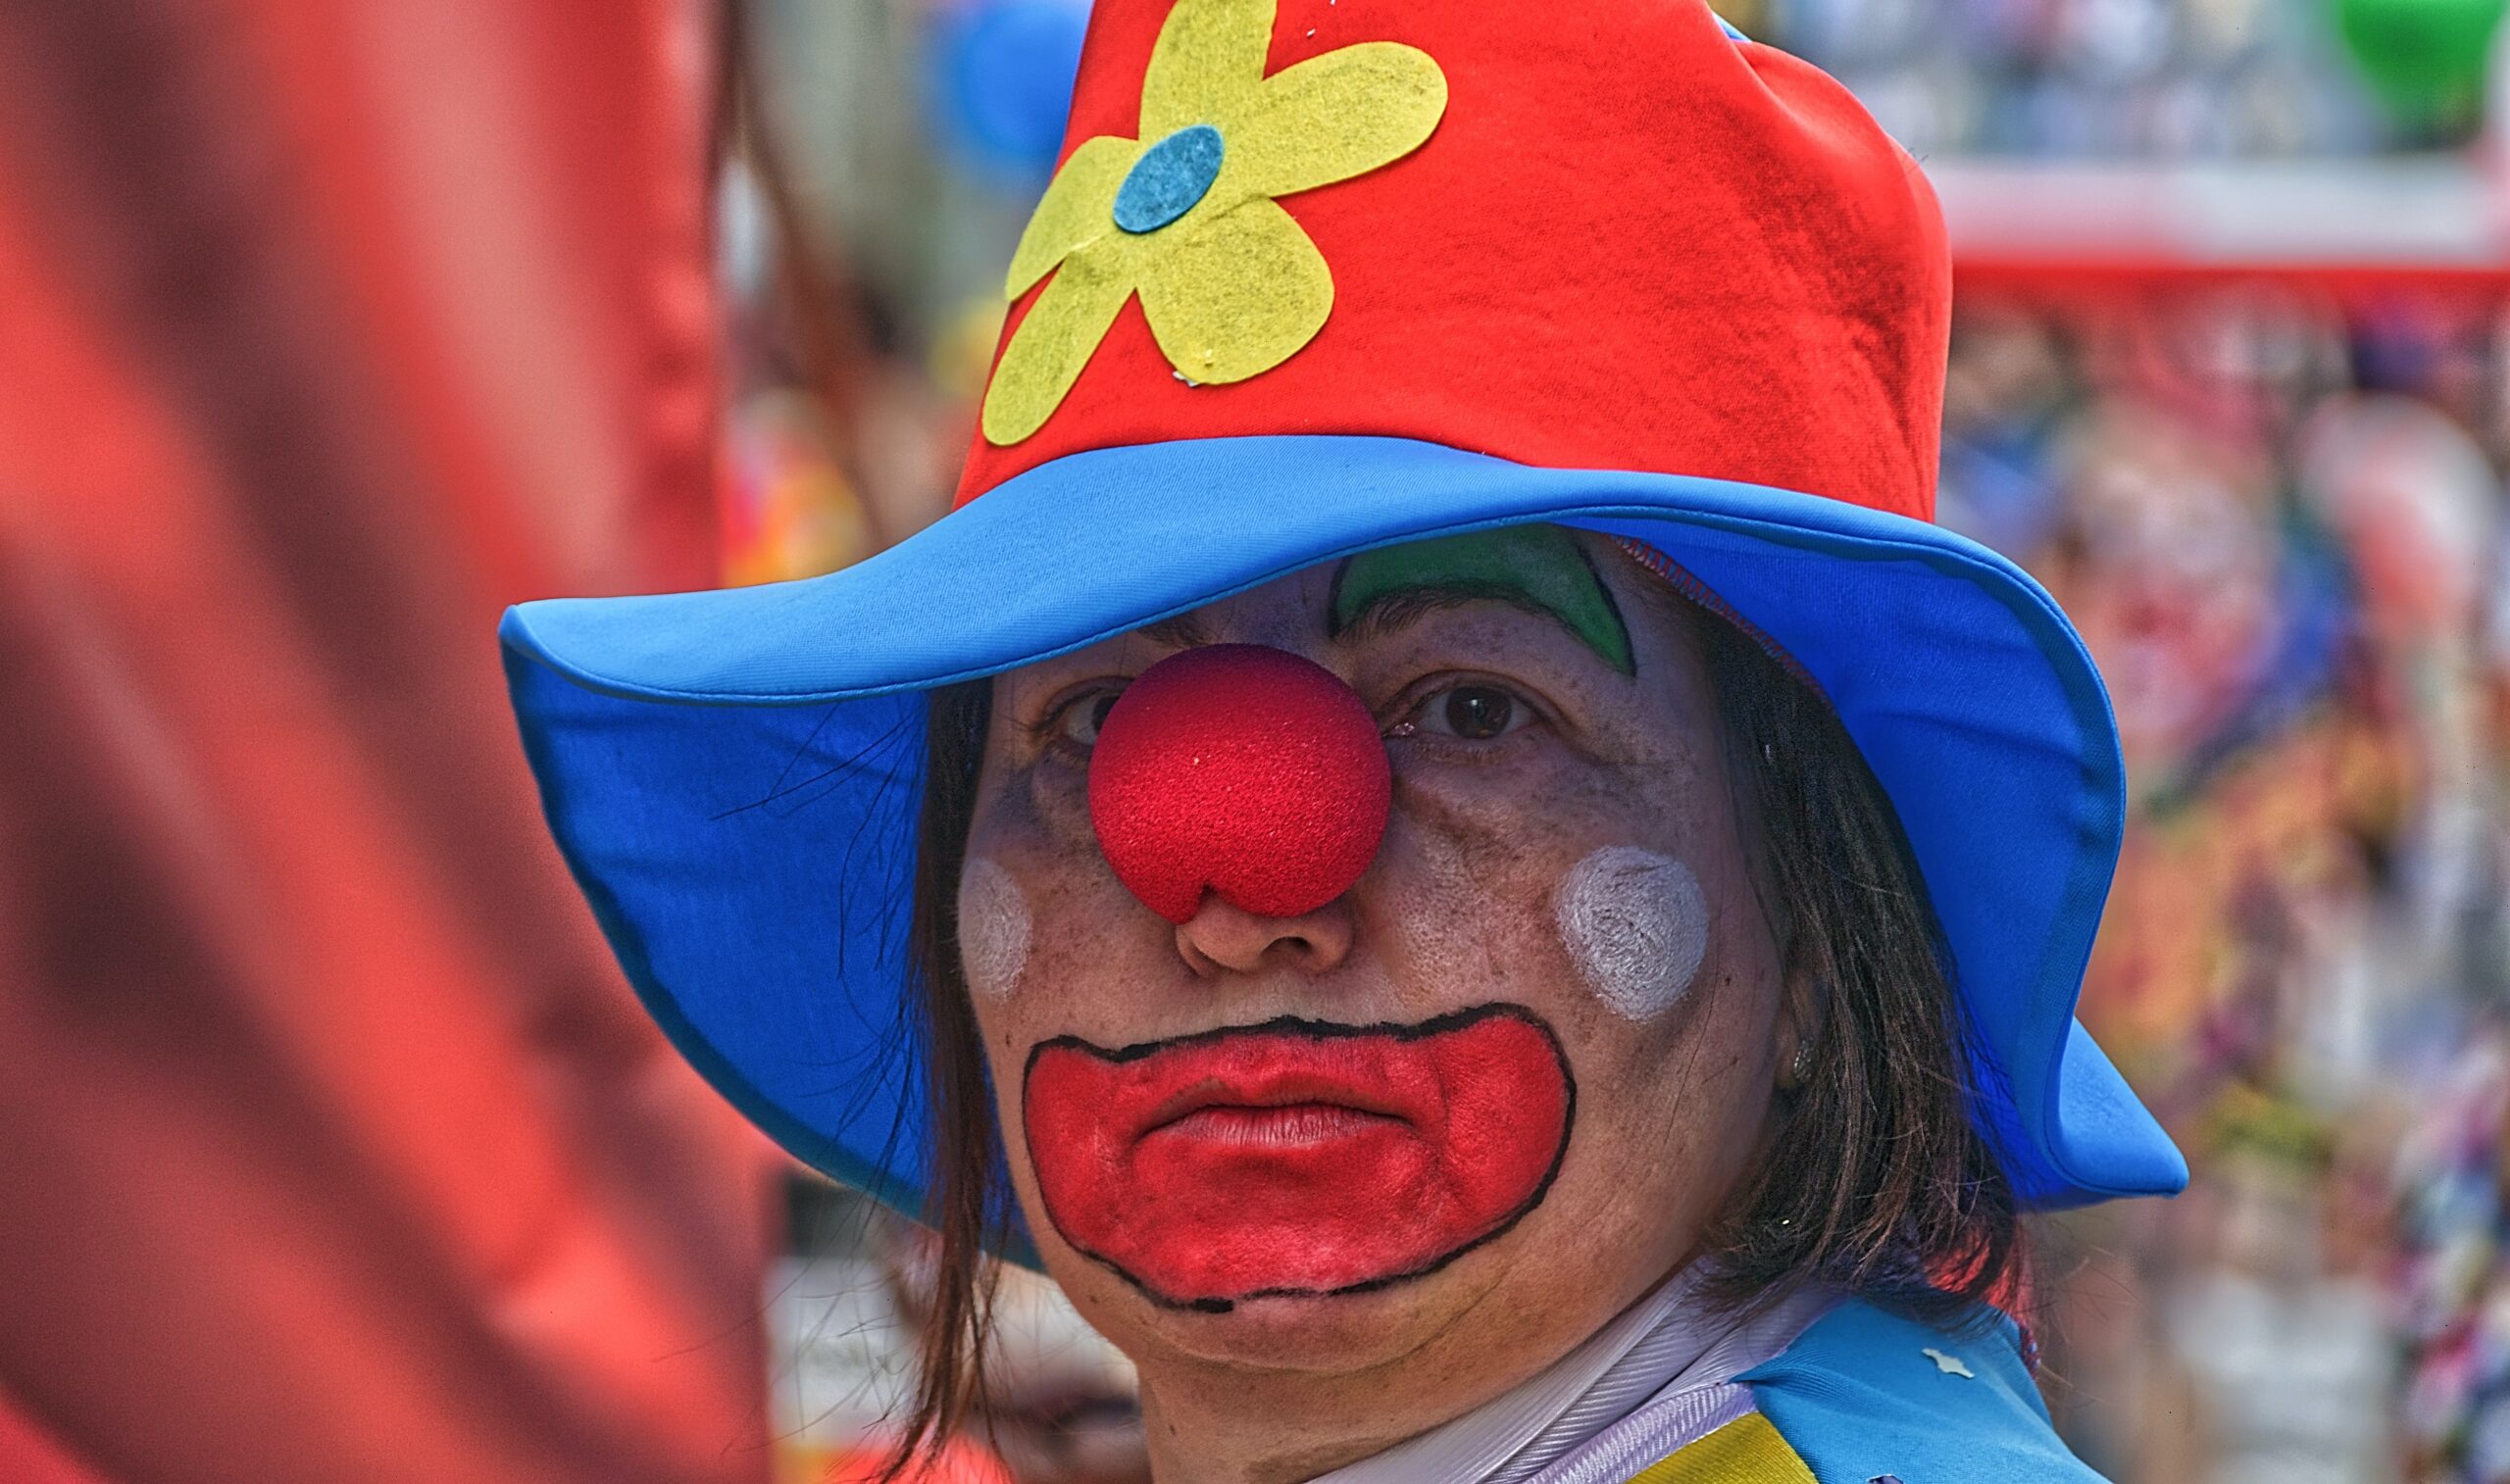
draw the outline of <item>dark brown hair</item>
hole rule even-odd
[[[1818,1026],[1808,1076],[1779,1100],[1768,1152],[1711,1234],[1717,1299],[1744,1308],[1806,1278],[1823,1279],[1938,1320],[1951,1320],[2015,1292],[2023,1257],[2014,1196],[1993,1152],[1968,1116],[1972,1060],[1968,1027],[1946,975],[1936,921],[1892,806],[1826,701],[1749,634],[1656,580],[1643,590],[1695,638],[1718,702],[1734,806],[1753,854],[1759,895],[1792,982],[1813,986],[1807,1024]],[[981,1251],[1008,1231],[1011,1202],[979,1041],[959,960],[954,908],[990,710],[990,682],[977,680],[932,694],[912,934],[934,1143],[928,1187],[941,1253],[936,1292],[919,1342],[925,1366],[895,1471],[979,1411],[990,1292]]]

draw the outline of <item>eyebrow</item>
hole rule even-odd
[[[1212,642],[1213,634],[1210,626],[1200,611],[1196,610],[1175,615],[1140,626],[1135,632],[1151,642],[1176,649],[1202,647]]]
[[[1329,610],[1329,634],[1333,637],[1372,638],[1394,632],[1431,613],[1482,602],[1500,603],[1555,620],[1621,673],[1635,673],[1628,630],[1610,594],[1573,535],[1558,526],[1534,524],[1441,537],[1362,553],[1346,560],[1335,574]]]
[[[1380,591],[1357,606],[1347,621],[1335,625],[1331,637],[1360,643],[1399,633],[1431,614],[1489,603],[1494,603],[1539,617],[1583,639],[1556,611],[1532,598],[1522,587],[1502,582],[1448,582]]]

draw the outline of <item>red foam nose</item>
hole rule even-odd
[[[1296,917],[1344,893],[1372,862],[1384,831],[1390,801],[1390,769],[1377,723],[1360,698],[1329,670],[1284,651],[1252,645],[1218,645],[1184,651],[1152,667],[1128,686],[1100,727],[1089,773],[1089,810],[1104,854],[1119,879],[1144,904],[1174,923],[1193,917],[1207,889],[1250,913],[1273,917]]]

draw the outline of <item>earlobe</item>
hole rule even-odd
[[[1787,971],[1775,1029],[1774,1084],[1781,1092],[1793,1093],[1805,1085],[1812,1077],[1824,1036],[1829,1007],[1829,986],[1807,968],[1797,967]]]

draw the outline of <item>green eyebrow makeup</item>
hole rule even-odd
[[[1557,619],[1623,675],[1635,673],[1632,645],[1623,618],[1575,536],[1560,526],[1529,523],[1441,537],[1374,550],[1348,559],[1336,576],[1330,604],[1330,633],[1338,638],[1378,603],[1419,592],[1496,601],[1540,612]]]

